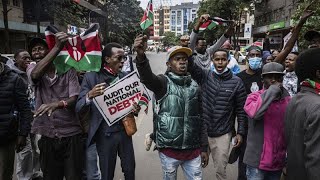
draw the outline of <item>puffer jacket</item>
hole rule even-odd
[[[186,76],[178,76],[170,72],[166,75],[167,79],[167,92],[158,102],[158,112],[153,114],[155,118],[156,124],[156,132],[155,130],[156,138],[156,143],[158,148],[188,149],[200,148],[200,142],[202,126],[202,122],[203,122],[200,118],[199,91],[199,88],[196,82],[192,80],[190,75]]]
[[[285,112],[291,98],[285,88],[280,88],[276,85],[272,85],[266,90],[264,89],[250,94],[247,99],[244,108],[249,117],[247,145],[244,157],[244,163],[252,167],[267,171],[277,171],[282,169],[285,165],[286,147],[284,132],[284,120]]]
[[[26,85],[21,78],[8,67],[2,63],[0,63],[0,136],[1,142],[0,144],[4,144],[13,140],[14,140],[17,135],[27,136],[30,131],[32,116],[31,110],[29,104],[26,93],[27,89]],[[13,111],[16,111],[20,113],[20,118],[16,118],[19,116]]]
[[[201,85],[202,103],[203,112],[202,115],[204,119],[207,124],[208,136],[211,137],[218,137],[233,131],[234,130],[235,118],[237,117],[238,124],[237,133],[245,136],[247,127],[247,117],[245,112],[243,108],[245,103],[246,95],[246,91],[243,84],[242,80],[238,77],[232,74],[230,70],[220,75],[217,74],[210,70],[204,69],[200,67],[195,63],[193,58],[189,58],[189,65],[188,69],[192,77],[197,83]]]

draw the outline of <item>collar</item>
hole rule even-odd
[[[227,80],[231,79],[233,75],[230,69],[227,68],[227,71],[221,74],[220,75],[215,73],[216,72],[211,71],[214,77],[219,78],[223,80]]]
[[[319,96],[320,94],[320,83],[314,81],[310,79],[305,79],[307,80],[302,81],[300,85],[303,87],[307,87],[312,88]]]
[[[103,69],[104,69],[109,73],[114,76],[117,76],[117,73],[114,72],[107,64],[108,63],[105,63]]]
[[[171,79],[174,83],[179,85],[182,86],[186,85],[190,85],[191,81],[192,82],[191,76],[192,75],[188,74],[184,76],[179,76],[171,72],[170,71],[167,75],[167,77]]]
[[[284,72],[286,77],[296,77],[296,75],[295,71],[289,72],[288,72],[285,70]]]

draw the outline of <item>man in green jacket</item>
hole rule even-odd
[[[206,127],[200,115],[199,88],[197,84],[187,72],[188,63],[188,59],[192,54],[191,49],[185,47],[177,46],[170,49],[167,54],[166,63],[169,70],[163,75],[156,75],[152,73],[148,60],[145,54],[146,44],[146,36],[139,35],[135,40],[134,46],[137,53],[137,68],[140,75],[141,81],[149,89],[154,92],[157,103],[154,114],[155,130],[154,134],[156,145],[158,149],[163,171],[163,179],[176,179],[178,166],[181,165],[185,175],[186,179],[191,180],[198,179],[202,179],[202,171],[201,167],[206,167],[208,163],[208,140]]]

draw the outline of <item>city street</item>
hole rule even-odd
[[[137,121],[138,130],[133,138],[135,154],[136,164],[136,180],[158,180],[162,179],[162,171],[160,162],[157,151],[150,151],[148,152],[145,150],[144,141],[145,134],[152,132],[153,125],[152,124],[152,109],[150,104],[149,107],[149,111],[148,115],[145,115],[144,112],[141,112]],[[162,53],[156,54],[152,52],[148,52],[147,55],[150,61],[151,67],[155,75],[156,74],[160,74],[165,73],[166,67],[165,63],[166,53]],[[210,156],[209,164],[203,171],[204,176],[204,180],[215,180],[215,170],[214,166],[212,162],[212,158]],[[237,162],[227,166],[227,172],[228,180],[235,180],[237,176]],[[124,180],[123,174],[121,170],[120,161],[118,158],[117,165],[115,175],[115,180]],[[181,168],[179,168],[178,173],[178,179],[183,180],[184,178]],[[240,68],[243,69],[243,67]]]

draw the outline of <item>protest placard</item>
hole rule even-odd
[[[133,102],[138,103],[147,107],[150,97],[146,88],[140,81],[137,71],[133,71],[133,72],[129,74],[107,88],[103,95],[93,98],[94,103],[106,121],[109,126],[111,126],[117,122],[122,119],[127,115],[133,110]]]

